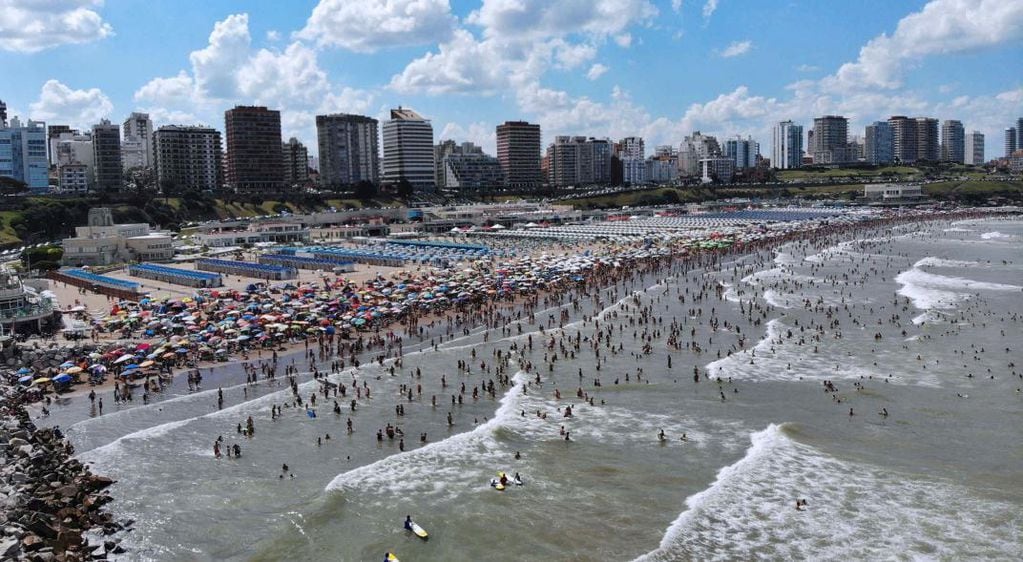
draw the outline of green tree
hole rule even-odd
[[[360,200],[370,200],[377,196],[378,191],[376,185],[369,181],[365,180],[361,180],[355,184],[354,189],[355,197]]]
[[[398,196],[402,198],[407,200],[413,195],[414,191],[413,185],[411,183],[407,178],[402,177],[397,184],[397,192]]]

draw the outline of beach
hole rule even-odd
[[[301,329],[273,363],[269,349],[199,366],[204,378],[198,391],[177,375],[145,402],[114,403],[107,388],[96,389],[108,401],[102,416],[83,392],[57,397],[37,425],[59,425],[93,472],[114,478],[108,510],[137,522],[122,538],[124,560],[371,560],[389,551],[409,560],[660,560],[774,558],[865,558],[1016,559],[1023,555],[1023,452],[1016,429],[1023,404],[1023,353],[1017,341],[1023,314],[1023,225],[1018,216],[893,216],[856,222],[822,219],[813,228],[745,239],[742,243],[696,249],[679,239],[609,243],[579,242],[580,231],[558,235],[590,249],[574,263],[554,245],[535,244],[522,268],[552,267],[543,287],[424,310],[343,339]],[[488,286],[505,287],[497,265],[461,273]],[[520,474],[524,484],[497,491],[489,485],[499,470]],[[407,514],[431,533],[425,543],[401,528]],[[241,456],[214,455],[218,451],[238,444]]]

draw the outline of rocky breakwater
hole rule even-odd
[[[93,344],[75,345],[62,345],[54,343],[42,344],[37,340],[30,343],[20,343],[10,348],[3,358],[3,362],[7,367],[14,368],[22,366],[27,366],[38,372],[43,372],[50,369],[54,369],[66,361],[75,359],[97,350],[97,346]]]
[[[0,383],[0,505],[0,561],[62,562],[104,560],[123,551],[114,535],[130,529],[131,522],[118,522],[101,508],[112,499],[104,490],[114,481],[91,473],[88,467],[72,457],[73,447],[57,428],[36,428],[25,408],[18,389],[4,386]]]

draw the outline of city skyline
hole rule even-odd
[[[987,154],[1001,153],[1001,131],[1023,110],[1023,88],[1017,73],[988,72],[992,68],[1018,66],[1023,34],[1023,6],[1009,2],[939,0],[897,6],[871,1],[845,6],[840,18],[827,6],[788,4],[744,5],[726,0],[699,2],[530,2],[522,12],[503,1],[392,0],[387,5],[338,1],[246,4],[249,13],[223,6],[201,6],[178,14],[166,2],[148,4],[145,16],[162,21],[160,26],[136,25],[141,13],[100,2],[51,2],[45,14],[34,4],[13,0],[0,18],[0,64],[22,79],[1,93],[12,116],[86,128],[106,117],[118,123],[135,110],[151,113],[155,125],[208,125],[223,132],[223,112],[235,105],[264,105],[281,111],[283,138],[295,137],[316,153],[315,114],[355,113],[385,120],[390,107],[409,106],[433,122],[437,137],[473,142],[494,155],[496,124],[519,119],[542,125],[545,146],[560,134],[616,138],[641,135],[649,145],[676,144],[696,129],[724,138],[749,134],[766,146],[774,123],[788,119],[810,130],[814,116],[837,114],[848,116],[850,133],[860,135],[867,124],[897,114],[960,120],[967,130],[985,133]],[[62,30],[26,24],[38,19],[74,22]],[[798,28],[800,41],[782,40]],[[778,25],[762,26],[765,17]]]

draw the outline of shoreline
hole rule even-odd
[[[1019,212],[986,212],[971,208],[957,211],[879,218],[832,227],[799,230],[747,244],[720,249],[675,252],[674,248],[666,255],[633,259],[632,264],[623,258],[621,266],[612,266],[611,270],[638,267],[656,266],[662,259],[698,259],[710,255],[726,255],[771,249],[806,236],[816,234],[826,236],[901,224],[939,220],[956,221],[1011,216]],[[470,313],[472,308],[512,310],[535,307],[538,300],[560,293],[574,285],[564,283],[545,290],[540,289],[528,295],[514,294],[511,299],[498,297],[488,301],[454,305],[418,314],[413,310],[406,316],[394,318],[389,322],[375,325],[371,328],[352,332],[354,339],[329,338],[327,344],[341,356],[341,344],[345,342],[363,342],[365,336],[385,332],[392,333],[395,325],[404,327],[409,338],[413,337],[409,332],[422,323],[443,321]],[[311,344],[321,345],[324,338],[307,335],[301,339],[290,339],[279,343],[279,346],[249,349],[247,355],[232,357],[225,361],[196,359],[195,366],[174,367],[166,374],[151,373],[152,377],[177,378],[181,373],[211,371],[218,366],[239,363],[257,364],[266,359],[262,355],[277,353],[279,359],[311,350]],[[84,395],[92,391],[104,392],[113,390],[118,377],[110,376],[104,382],[94,385],[82,384],[72,385],[71,390],[58,395],[69,398]],[[605,272],[599,264],[585,272],[582,286],[589,287],[594,284],[594,278]],[[106,346],[125,344],[129,346],[148,343],[146,339],[136,340],[109,340]],[[409,274],[402,270],[391,274]],[[97,346],[101,342],[91,342]]]
[[[486,319],[489,313],[508,310],[531,311],[522,315],[522,323],[538,323],[546,329],[546,324],[541,317],[533,318],[533,313],[539,304],[557,295],[564,296],[565,292],[576,290],[586,291],[607,285],[607,281],[615,282],[633,275],[655,272],[657,268],[669,265],[679,259],[689,260],[692,265],[698,267],[726,256],[771,251],[793,240],[816,240],[847,237],[857,232],[881,228],[890,228],[900,224],[961,220],[971,218],[993,218],[1000,215],[964,211],[959,213],[904,217],[893,217],[823,229],[797,231],[756,243],[720,250],[675,254],[639,259],[631,263],[624,263],[619,267],[611,267],[589,271],[582,283],[565,283],[550,290],[508,300],[495,299],[482,305],[470,304],[448,308],[435,315],[417,315],[366,331],[357,332],[359,336],[377,335],[392,328],[398,321],[415,327],[421,321],[431,320],[436,321],[454,317],[473,321],[475,326],[486,326],[485,335],[491,328]],[[279,352],[279,357],[289,357],[304,349],[300,345],[306,346],[306,351],[313,351],[317,347],[309,346],[310,342],[317,343],[323,339],[307,338],[289,343],[286,352]],[[220,362],[210,362],[199,367],[204,369],[218,366]],[[189,371],[195,368],[185,368],[172,371],[175,377],[183,371]],[[376,349],[363,349],[363,354],[373,355]],[[527,332],[535,332],[536,326],[530,325]],[[242,361],[238,359],[225,363],[230,364]],[[89,390],[80,384],[82,393]],[[397,356],[401,356],[403,351],[399,348]],[[421,348],[428,349],[424,341]],[[250,358],[254,363],[259,358]]]

